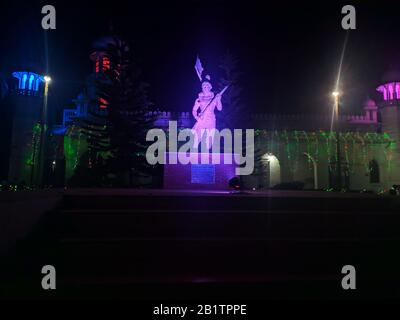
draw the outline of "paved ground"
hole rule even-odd
[[[53,209],[62,198],[63,191],[59,190],[53,190],[51,191],[25,192],[0,192],[0,257],[7,253],[6,252],[15,248],[17,241],[24,239],[37,223],[44,213]]]
[[[41,207],[46,211],[35,223],[29,222],[30,230],[7,255],[1,267],[3,297],[26,298],[129,298],[142,299],[259,298],[386,298],[400,297],[400,260],[398,256],[400,241],[399,199],[379,197],[367,194],[338,194],[326,192],[275,191],[234,195],[224,192],[207,193],[194,191],[136,190],[97,190],[71,190],[41,194],[48,206]],[[41,291],[41,267],[46,264],[55,265],[57,272],[57,291],[52,293]],[[341,267],[347,264],[355,265],[357,272],[357,291],[351,292],[341,290]],[[4,207],[14,205],[3,201]]]
[[[178,196],[185,197],[189,195],[202,196],[223,196],[246,197],[266,197],[270,198],[279,197],[302,198],[356,198],[360,199],[369,198],[383,198],[374,194],[354,192],[350,193],[344,193],[320,191],[311,191],[274,190],[254,191],[248,190],[238,193],[233,194],[229,191],[225,190],[219,190],[211,191],[207,190],[167,189],[169,190],[163,189],[66,189],[68,190],[59,191],[69,195],[87,196],[98,195],[133,196]]]

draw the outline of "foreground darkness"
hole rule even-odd
[[[108,298],[132,298],[145,301],[180,299],[256,299],[277,298],[314,299],[395,298],[400,296],[400,263],[397,253],[400,242],[399,233],[400,221],[398,199],[368,195],[309,192],[272,191],[266,194],[238,195],[188,192],[181,194],[163,191],[96,190],[86,191],[66,192],[56,209],[44,215],[26,239],[19,242],[6,259],[1,271],[3,287],[2,298],[77,299]],[[57,290],[48,293],[41,289],[41,267],[46,264],[55,265],[57,272]],[[357,291],[346,291],[341,288],[341,268],[348,264],[355,266],[357,273]]]
[[[400,298],[400,259],[398,253],[400,242],[399,197],[300,191],[290,192],[278,191],[237,195],[214,193],[93,189],[49,192],[33,216],[29,212],[38,203],[27,199],[23,193],[0,192],[0,299],[77,299],[114,298],[156,301],[211,299],[321,299]],[[336,79],[345,32],[340,26],[342,4],[335,1],[298,3],[282,2],[265,5],[263,1],[190,1],[119,1],[104,5],[94,1],[70,3],[53,2],[57,9],[57,29],[47,34],[47,53],[45,48],[43,31],[40,26],[42,1],[17,2],[0,11],[0,35],[5,47],[0,56],[0,76],[5,78],[16,70],[31,70],[52,75],[49,97],[49,118],[53,124],[60,124],[63,109],[72,105],[71,101],[83,88],[93,66],[88,56],[93,40],[108,33],[112,22],[115,31],[132,43],[155,110],[189,111],[200,86],[192,65],[198,53],[216,81],[220,77],[218,65],[221,57],[228,49],[240,60],[242,97],[245,113],[324,114],[331,110],[331,91]],[[384,72],[399,68],[398,15],[400,4],[389,0],[381,3],[363,1],[355,4],[357,9],[357,30],[351,31],[343,63],[341,109],[342,114],[360,113],[365,97],[378,98],[376,88]],[[0,135],[5,140],[0,157],[0,180],[7,179],[10,137],[13,109],[4,98],[0,103]],[[41,268],[48,264],[56,266],[57,290],[48,292],[41,289]],[[357,291],[345,291],[341,287],[343,265],[354,265],[357,272]],[[36,192],[28,192],[30,198],[35,198]]]

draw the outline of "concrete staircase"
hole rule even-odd
[[[130,297],[137,299],[195,298],[224,297],[240,298],[265,297],[278,298],[367,297],[399,295],[400,263],[397,254],[399,244],[400,216],[397,212],[397,202],[368,196],[362,201],[349,197],[302,197],[247,195],[209,194],[180,194],[112,192],[103,191],[98,193],[66,193],[59,207],[45,216],[25,241],[19,244],[18,249],[10,259],[8,295],[19,297],[33,297],[90,298]],[[357,272],[358,290],[350,294],[341,289],[341,269],[346,264],[355,265]],[[55,265],[57,272],[57,290],[52,293],[43,291],[40,287],[42,265]]]

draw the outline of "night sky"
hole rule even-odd
[[[163,110],[180,111],[190,111],[199,90],[199,83],[193,67],[197,52],[214,80],[219,78],[218,64],[222,55],[228,50],[240,60],[241,82],[243,89],[242,99],[249,112],[284,113],[324,113],[329,110],[331,99],[330,93],[334,85],[341,52],[346,32],[341,27],[341,7],[348,2],[328,1],[294,3],[293,1],[213,1],[197,0],[175,1],[130,1],[120,2],[113,0],[108,5],[103,2],[35,2],[1,5],[1,36],[3,47],[0,59],[1,72],[6,73],[16,69],[29,68],[45,73],[46,63],[44,32],[41,28],[41,5],[51,3],[57,8],[57,29],[48,31],[48,72],[54,80],[51,85],[52,107],[59,120],[62,109],[72,105],[70,100],[79,93],[92,67],[88,56],[92,42],[97,37],[108,33],[111,20],[116,33],[131,41],[143,74],[143,78],[149,85],[149,95],[156,108]],[[375,89],[385,71],[398,65],[400,61],[400,1],[381,1],[371,4],[352,2],[357,8],[357,30],[351,30],[344,59],[342,79],[342,113],[361,112],[360,105],[368,94],[375,98]]]

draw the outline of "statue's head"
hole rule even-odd
[[[202,89],[203,93],[207,94],[211,92],[212,88],[212,86],[210,80],[210,76],[208,75],[207,74],[202,82]]]
[[[202,89],[203,93],[207,93],[211,92],[212,86],[210,82],[206,81],[205,80],[202,84]]]

